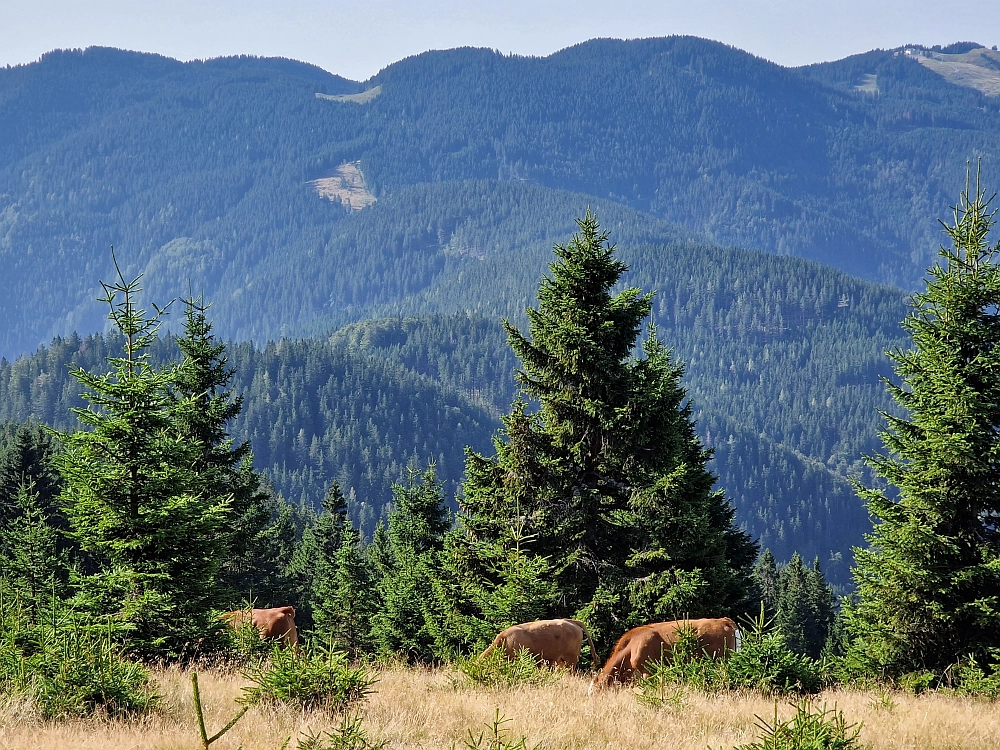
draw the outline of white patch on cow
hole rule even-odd
[[[739,651],[741,647],[742,639],[742,635],[741,631],[738,627],[735,632],[735,646],[734,651]]]

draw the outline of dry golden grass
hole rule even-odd
[[[553,683],[539,687],[492,691],[455,685],[456,675],[449,671],[391,670],[382,672],[376,690],[365,705],[365,725],[374,740],[388,740],[388,748],[462,748],[469,729],[481,731],[497,709],[513,720],[506,725],[513,740],[526,735],[529,747],[540,742],[546,750],[595,748],[674,749],[728,748],[756,737],[755,715],[772,716],[775,702],[758,696],[708,696],[687,692],[677,704],[660,710],[641,706],[629,690],[612,690],[589,696],[587,678],[567,675]],[[849,722],[863,722],[862,738],[876,750],[973,749],[1000,748],[1000,705],[940,695],[914,696],[894,694],[888,703],[872,693],[840,691],[823,694],[818,700],[841,708]],[[156,674],[164,699],[164,708],[152,716],[135,722],[87,721],[40,723],[23,704],[0,706],[0,749],[39,748],[194,750],[199,747],[188,672],[167,671]],[[214,750],[277,750],[285,739],[307,729],[318,731],[335,726],[338,718],[315,712],[255,708],[228,734],[212,746]],[[243,683],[237,675],[215,672],[199,674],[209,733],[214,732],[233,716]],[[778,711],[787,717],[793,710],[782,703]]]

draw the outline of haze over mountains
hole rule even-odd
[[[290,60],[237,58],[184,63],[153,55],[98,48],[50,53],[36,63],[0,71],[0,355],[12,359],[57,336],[103,330],[105,310],[94,301],[99,279],[111,277],[110,244],[129,273],[144,272],[149,299],[162,302],[191,289],[205,294],[222,337],[259,343],[240,351],[244,384],[294,371],[292,349],[265,354],[262,342],[287,336],[322,336],[300,344],[302,362],[377,362],[396,389],[434,388],[477,446],[486,441],[511,396],[510,361],[495,321],[529,305],[554,243],[566,240],[586,207],[594,208],[633,269],[627,282],[658,292],[654,316],[663,336],[689,364],[687,381],[700,425],[717,453],[719,473],[749,527],[785,557],[793,548],[830,559],[859,541],[868,520],[844,479],[876,445],[877,408],[889,407],[876,375],[890,372],[883,349],[902,342],[903,293],[884,284],[913,289],[937,252],[939,225],[963,184],[967,160],[981,156],[988,181],[1000,162],[1000,101],[989,88],[1000,73],[995,54],[974,44],[874,52],[800,69],[784,68],[713,41],[673,37],[634,41],[594,40],[543,58],[508,57],[482,48],[432,52],[402,60],[360,84]],[[375,519],[409,456],[426,461],[460,446],[421,434],[382,443],[389,458],[375,471],[357,431],[336,431],[330,409],[259,416],[295,389],[279,387],[272,399],[248,400],[261,421],[239,425],[284,493],[313,499],[332,476],[352,477]],[[61,382],[77,341],[56,358],[49,352],[4,369],[5,418],[41,418],[56,397],[34,382],[43,375]],[[385,421],[377,398],[367,407],[343,407],[343,424]],[[497,363],[448,374],[431,362],[448,357]],[[393,322],[341,326],[398,315],[422,316],[401,333]],[[308,447],[313,439],[337,457],[317,469]],[[317,370],[303,365],[298,387],[320,389]],[[449,454],[444,474],[457,481],[461,457]],[[406,359],[415,346],[430,356]]]

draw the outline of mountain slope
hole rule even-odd
[[[102,312],[91,300],[94,280],[110,275],[110,243],[130,272],[148,271],[153,293],[187,281],[228,305],[219,317],[220,331],[233,338],[271,338],[320,324],[360,319],[357,310],[375,301],[394,304],[415,291],[385,278],[410,276],[410,268],[393,267],[315,292],[310,285],[314,274],[336,275],[357,261],[362,242],[344,242],[342,236],[366,231],[368,211],[429,184],[480,181],[572,191],[579,196],[576,213],[598,199],[628,205],[654,226],[663,218],[712,242],[812,258],[871,279],[913,285],[932,257],[939,237],[936,220],[956,197],[967,158],[983,154],[988,174],[1000,146],[998,99],[950,83],[909,56],[884,51],[792,71],[720,44],[687,37],[632,41],[594,40],[543,58],[510,57],[477,48],[428,53],[395,63],[362,85],[293,61],[234,58],[189,63],[106,49],[51,53],[35,64],[0,71],[0,260],[6,272],[0,282],[0,354],[15,356],[58,334],[100,327]],[[357,213],[319,196],[315,180],[333,180],[345,164],[356,164],[378,203]],[[312,299],[309,307],[262,298],[257,280],[285,275],[282,294]],[[416,218],[396,236],[400,248],[417,241],[434,244]],[[456,219],[479,212],[477,191],[463,190],[465,204],[446,209]],[[436,270],[415,256],[418,286]],[[864,91],[864,80],[876,80],[877,96]]]

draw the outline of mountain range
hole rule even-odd
[[[981,158],[987,182],[1000,161],[1000,56],[975,43],[875,51],[830,63],[787,69],[723,44],[690,37],[632,40],[593,40],[539,59],[469,48],[432,52],[401,60],[361,83],[291,60],[239,57],[184,63],[159,56],[104,48],[50,52],[31,65],[0,69],[0,351],[0,417],[62,423],[74,397],[64,364],[106,349],[104,311],[96,301],[99,280],[112,278],[112,247],[126,274],[143,274],[147,301],[161,303],[194,290],[210,300],[217,331],[228,339],[248,408],[235,433],[252,441],[259,461],[285,496],[315,503],[329,479],[339,476],[356,491],[355,516],[371,527],[410,459],[438,461],[448,482],[461,478],[461,443],[483,448],[513,394],[511,359],[497,321],[504,316],[521,325],[555,243],[566,241],[586,208],[594,209],[631,269],[625,281],[657,293],[652,321],[687,366],[686,381],[703,436],[716,452],[716,468],[744,523],[783,559],[795,549],[836,565],[869,526],[846,478],[861,471],[860,456],[878,448],[879,409],[891,409],[877,376],[892,373],[884,349],[906,344],[898,325],[941,238],[939,225],[964,184],[968,160]]]

